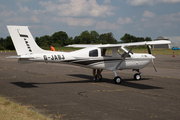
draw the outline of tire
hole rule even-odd
[[[122,81],[122,79],[118,76],[117,75],[114,79],[115,84],[120,84]]]
[[[141,75],[137,73],[134,75],[134,80],[140,80],[141,79]]]

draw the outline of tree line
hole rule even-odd
[[[149,37],[144,38],[142,37],[136,37],[127,33],[122,37],[120,39],[122,43],[138,42],[147,41],[151,41],[153,40]]]
[[[85,31],[84,31],[78,36],[73,37],[69,37],[67,33],[63,31],[56,32],[50,36],[49,35],[45,35],[40,37],[35,37],[35,40],[39,47],[46,49],[51,45],[55,47],[65,46],[71,44],[116,44],[118,43],[116,39],[114,37],[112,32],[100,34],[95,31],[88,32],[87,30]],[[147,41],[151,41],[151,38],[147,37],[146,38],[140,37],[136,37],[132,35],[126,33],[123,37],[120,38],[122,44],[123,43],[134,42]],[[0,50],[6,50],[4,49],[13,50],[15,49],[10,36],[9,36],[4,39],[5,38],[0,38]]]
[[[0,50],[14,50],[15,49],[13,44],[12,41],[12,40],[10,36],[8,36],[4,39],[5,38],[0,38]]]
[[[87,30],[85,31],[83,31],[79,36],[75,36],[74,38],[68,36],[66,32],[62,31],[56,32],[52,35],[50,36],[46,35],[41,37],[36,37],[35,39],[37,43],[40,47],[43,47],[51,45],[55,47],[60,46],[65,46],[71,44],[116,44],[117,42],[117,41],[114,37],[112,32],[108,33],[100,34],[95,31],[88,32]]]

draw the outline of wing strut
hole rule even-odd
[[[129,50],[127,54],[125,54],[125,55],[118,65],[117,65],[115,69],[117,70],[118,68],[125,59],[129,54],[132,50],[132,49],[136,47],[137,46],[132,46],[130,50]]]

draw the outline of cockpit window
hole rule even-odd
[[[92,57],[97,57],[98,55],[98,50],[96,49],[94,50],[89,51],[89,56]]]

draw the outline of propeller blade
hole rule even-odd
[[[157,72],[157,70],[154,63],[153,58],[152,59],[152,63],[155,71]],[[150,46],[148,45],[147,44],[148,53],[151,54]]]
[[[157,72],[153,59],[152,60],[153,66],[155,71]]]
[[[149,45],[147,45],[148,53],[151,54],[151,51]]]

